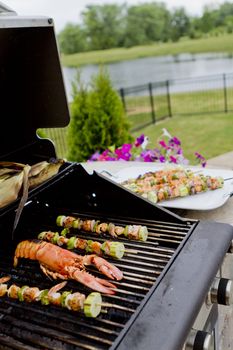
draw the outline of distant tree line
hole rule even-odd
[[[226,2],[219,6],[209,5],[204,7],[203,14],[199,17],[189,16],[183,7],[177,8],[169,11],[164,3],[153,2],[151,3],[143,3],[139,5],[132,6],[112,4],[98,5],[91,5],[87,6],[81,15],[81,24],[67,24],[63,30],[58,34],[58,39],[61,52],[65,54],[70,54],[94,50],[99,50],[122,47],[129,47],[148,44],[156,42],[178,41],[183,37],[188,37],[193,39],[208,35],[218,35],[222,33],[233,33],[233,3]]]

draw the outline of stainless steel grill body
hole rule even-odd
[[[10,230],[9,223],[14,212],[4,214],[0,223],[0,229],[5,228],[6,236],[4,240],[0,270],[2,274],[11,274],[15,282],[21,285],[28,284],[38,285],[42,288],[48,288],[53,283],[44,277],[36,261],[22,260],[17,269],[12,269],[12,255],[17,242],[24,239],[36,238],[39,232],[46,230],[56,230],[55,221],[57,215],[75,215],[79,217],[99,219],[119,225],[134,224],[148,225],[149,231],[148,242],[141,242],[122,240],[126,245],[127,253],[121,261],[113,261],[124,273],[124,279],[116,283],[118,292],[112,296],[103,296],[104,301],[109,307],[103,307],[103,313],[95,320],[87,319],[81,314],[76,314],[50,306],[46,308],[36,304],[27,305],[19,302],[5,299],[0,300],[2,311],[2,319],[0,325],[0,332],[10,348],[12,343],[6,339],[16,338],[19,350],[31,346],[35,349],[45,348],[78,349],[124,349],[128,348],[172,350],[181,348],[193,324],[214,277],[230,244],[232,237],[232,227],[225,225],[184,220],[165,210],[154,206],[97,174],[88,175],[81,166],[73,165],[42,189],[33,195],[25,208],[15,235],[15,242],[9,244],[9,236],[6,227]],[[86,294],[91,291],[71,280],[67,286],[74,291],[78,290]],[[79,237],[96,239],[93,235],[79,232]],[[101,275],[93,268],[89,268],[90,272],[97,276]],[[164,330],[169,328],[169,338]],[[101,242],[105,237],[96,238]],[[221,238],[218,232],[221,228],[222,234]]]

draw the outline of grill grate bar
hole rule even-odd
[[[145,279],[145,278],[151,281],[156,281],[156,277],[154,277],[146,275],[147,276],[143,275],[137,274],[127,271],[124,272],[124,277],[127,276],[131,276],[138,281],[139,278],[141,282],[141,279]],[[146,279],[145,281],[147,281]],[[149,284],[149,281],[148,282]]]
[[[143,260],[157,262],[163,264],[167,264],[168,260],[162,260],[162,259],[146,257],[142,255],[127,254],[127,257],[132,257],[134,260],[135,262],[135,259],[139,258],[141,262]],[[131,261],[126,259],[125,259],[121,259],[121,261]],[[156,254],[153,255],[156,256]]]
[[[149,239],[151,239],[155,237],[163,238],[167,239],[165,238],[170,238],[183,239],[184,236],[185,238],[185,235],[169,234],[163,233],[159,233],[155,232],[157,233],[150,232],[149,237]]]
[[[120,268],[131,269],[129,270],[133,269],[136,273],[136,271],[141,271],[147,273],[154,273],[158,272],[157,269],[162,269],[165,267],[158,264],[151,264],[143,262],[139,263],[141,262],[131,260],[133,261],[128,260],[126,263],[131,263],[132,265],[128,265],[122,264],[124,263],[120,261],[115,263],[114,265]],[[152,268],[151,270],[146,268],[142,268],[137,266],[136,265],[142,265],[147,267],[151,267]],[[135,264],[134,267],[133,264],[134,264]],[[161,272],[160,270],[159,274]]]
[[[149,239],[159,241],[172,243],[179,244],[182,242],[182,239],[179,240],[181,241],[169,239],[159,238],[160,237],[154,238],[152,237]]]
[[[0,333],[0,344],[3,345],[1,346],[6,345],[8,349],[10,348],[16,350],[35,350],[35,348],[29,345],[26,345],[21,342],[10,336],[8,336],[2,333]]]
[[[142,258],[141,257],[140,261],[126,259],[122,259],[121,258],[120,263],[115,263],[114,264],[114,265],[119,267],[124,266],[121,263],[121,262],[124,263],[130,263],[136,265],[140,265],[141,267],[141,265],[149,267],[158,268],[159,268],[163,269],[166,262],[164,264],[164,262],[160,264],[156,264],[148,263],[141,260],[145,260]],[[150,261],[153,261],[151,258]]]
[[[124,301],[122,302],[127,302],[129,304],[137,304],[137,307],[140,303],[140,301],[133,299],[126,298],[116,295],[108,295],[106,298],[120,301],[120,302]]]
[[[85,349],[95,349],[96,347],[91,346],[87,345],[79,340],[78,340],[73,336],[68,334],[68,330],[64,327],[57,327],[58,330],[54,330],[50,325],[49,332],[44,326],[44,324],[35,320],[33,325],[25,321],[16,319],[11,316],[6,316],[4,319],[4,324],[9,323],[13,327],[17,328],[22,329],[30,332],[32,338],[34,333],[51,338],[57,339],[65,343],[70,344],[81,347]],[[105,338],[101,338],[93,335],[78,331],[75,332],[76,337],[78,335],[90,340],[95,341],[102,344],[111,345],[112,341]],[[36,341],[34,338],[30,340],[35,343]],[[42,343],[37,345],[44,346],[42,339]],[[64,331],[67,333],[63,336]],[[23,334],[22,337],[23,339]],[[59,329],[60,328],[60,332]]]
[[[170,259],[175,252],[175,249],[169,248],[170,249],[160,246],[160,247],[156,247],[155,250],[155,251],[164,252],[167,254],[171,253],[169,254],[171,254],[170,257]]]
[[[122,267],[130,270],[143,272],[148,273],[160,274],[161,272],[162,271],[155,270],[151,270],[137,267],[133,266],[125,265],[116,263],[115,265],[118,267],[122,268]],[[136,276],[137,276],[136,272],[135,275]]]
[[[168,260],[166,261],[169,261],[171,257],[171,255],[162,254],[158,253],[149,252],[144,250],[145,251],[141,252],[139,250],[139,254],[136,255],[141,257],[146,255],[154,257],[158,257],[163,258]],[[132,253],[126,253],[125,256],[128,257],[126,256],[131,256],[130,254]]]
[[[138,250],[139,252],[142,248],[142,251],[147,250],[145,251],[150,250],[154,251],[159,244],[158,242],[151,242],[147,241],[147,244],[144,244],[143,246],[142,242],[129,243],[125,238],[124,240],[124,244],[127,249],[129,248],[133,248],[133,250]]]
[[[138,241],[133,241],[135,240],[130,241],[125,238],[121,238],[121,240],[119,236],[119,239],[122,241],[124,241],[124,244],[127,249],[139,250],[140,252],[141,248],[143,250],[153,250],[160,244],[157,242],[150,242],[149,243],[148,238],[146,242]],[[150,231],[148,234],[148,237],[150,237]]]
[[[135,309],[130,308],[115,304],[114,305],[109,303],[102,303],[103,308],[104,307],[111,308],[109,307],[113,308],[112,307],[115,309],[121,310],[127,312],[134,313],[135,311]]]
[[[182,237],[186,236],[187,232],[183,232],[175,230],[160,229],[156,229],[150,228],[150,234],[153,235],[161,233],[161,235],[165,234],[164,235],[168,234],[173,236],[178,235],[179,237],[182,236]]]
[[[155,279],[152,281],[154,282],[143,279],[140,278],[140,283],[148,284],[152,286],[154,283]],[[138,282],[138,278],[128,277],[127,278],[124,274],[124,280],[128,281],[126,280],[131,281]]]
[[[111,325],[113,327],[124,328],[124,325],[121,323],[115,322],[111,320],[107,319],[100,318],[102,319],[98,319],[98,322],[105,324],[107,324],[107,326]],[[112,295],[111,297],[113,297]]]
[[[150,288],[143,287],[138,285],[133,284],[125,283],[124,282],[120,283],[116,281],[114,283],[115,285],[119,285],[123,287],[124,285],[124,287],[128,287],[132,288],[136,290],[138,289],[144,291],[149,291]]]
[[[117,291],[115,292],[120,293],[128,295],[132,295],[136,297],[139,297],[144,298],[145,295],[143,294],[133,292],[126,290],[115,288],[114,291]]]

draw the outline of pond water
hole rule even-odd
[[[135,86],[144,84],[176,79],[216,75],[226,73],[233,73],[233,55],[229,54],[224,54],[218,53],[214,54],[181,54],[174,56],[151,57],[119,62],[105,65],[108,69],[113,86],[117,89]],[[70,102],[71,98],[71,84],[75,77],[77,70],[76,68],[63,67],[63,73],[68,99]],[[98,72],[98,65],[89,65],[81,67],[81,71],[82,81],[87,83],[90,82],[91,76]]]

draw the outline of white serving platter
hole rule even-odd
[[[229,170],[222,169],[218,169],[195,167],[185,167],[195,172],[202,173],[205,175],[210,175],[216,177],[221,176],[225,180],[223,188],[215,190],[176,199],[172,199],[165,201],[159,202],[156,204],[164,207],[171,208],[194,210],[212,210],[217,208],[223,205],[230,197],[233,193],[233,171]],[[159,170],[164,168],[164,165],[156,164],[151,164],[151,165],[140,167],[136,166],[132,166],[124,168],[119,171],[112,176],[109,176],[111,179],[119,184],[129,179],[136,178],[140,175],[145,174],[146,172]]]

